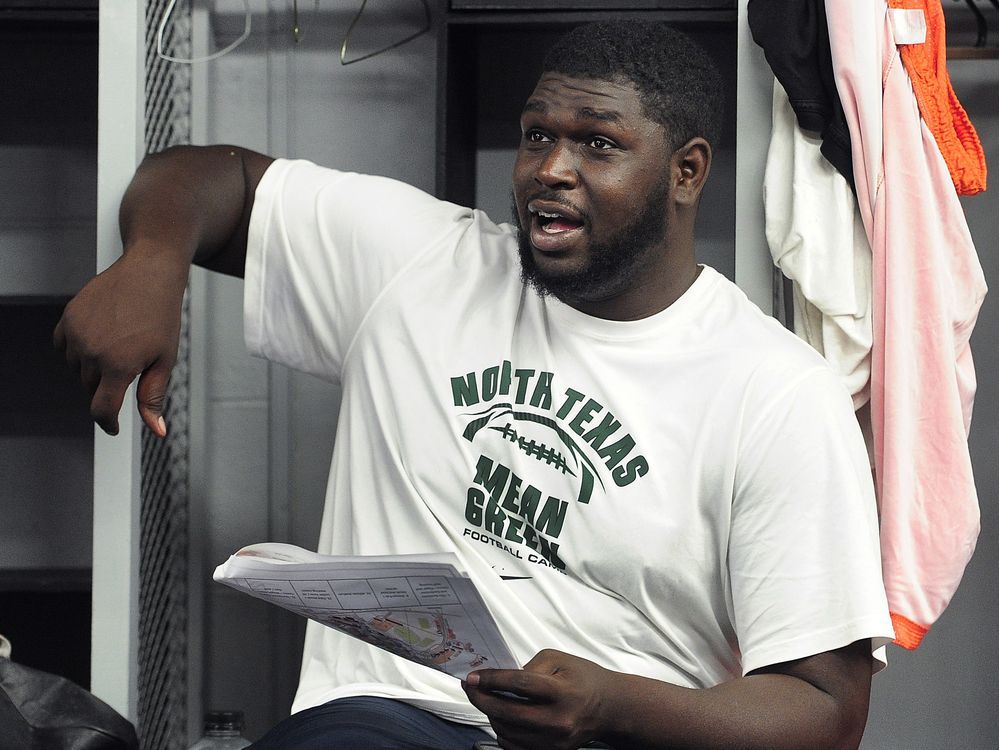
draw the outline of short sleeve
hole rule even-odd
[[[410,264],[419,262],[425,253],[454,249],[472,221],[473,211],[436,199],[418,189],[392,179],[335,171],[305,161],[276,160],[263,175],[256,191],[249,225],[244,298],[245,339],[249,352],[338,383],[346,352],[369,310],[390,285],[397,282]]]
[[[829,369],[817,366],[785,383],[776,384],[777,378],[755,378],[747,393],[745,415],[738,439],[738,459],[731,521],[728,566],[734,620],[745,672],[841,647],[858,640],[871,638],[875,649],[890,641],[893,634],[882,581],[876,504],[867,454],[848,394]]]

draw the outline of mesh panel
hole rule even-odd
[[[138,696],[137,728],[144,750],[180,750],[187,746],[187,561],[189,342],[188,298],[184,299],[178,360],[173,371],[164,413],[169,429],[167,438],[161,441],[145,429],[142,436],[141,481]],[[156,30],[168,0],[148,0],[146,14],[146,148],[150,152],[190,141],[190,66],[167,63],[156,55]],[[177,57],[190,58],[190,6],[182,1],[174,11],[163,37],[164,52]]]

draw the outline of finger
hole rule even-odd
[[[156,435],[162,438],[167,435],[167,427],[163,415],[166,402],[171,366],[158,363],[140,375],[137,385],[136,394],[138,410],[143,421]]]
[[[91,363],[83,363],[76,359],[72,364],[77,371],[81,382],[92,399],[101,383],[102,373],[98,367]]]
[[[538,750],[537,745],[533,746],[524,744],[512,739],[502,738],[498,736],[498,744],[502,750]]]
[[[63,323],[63,318],[60,319],[53,331],[53,345],[55,349],[62,352],[66,350],[66,338]]]
[[[471,687],[482,692],[497,693],[510,693],[521,698],[541,702],[547,701],[551,696],[551,687],[548,673],[544,674],[522,670],[487,669],[470,673],[466,679],[466,683]],[[517,700],[517,698],[508,696],[505,700]]]
[[[564,652],[551,649],[544,649],[539,652],[523,666],[524,671],[546,674],[555,674],[565,663],[567,656]]]
[[[128,379],[115,376],[104,376],[97,387],[91,402],[90,413],[95,422],[109,435],[117,435],[119,431],[118,417],[129,383]]]
[[[550,702],[536,702],[522,698],[510,697],[509,695],[480,690],[476,688],[466,687],[466,694],[471,704],[486,715],[495,727],[502,725],[513,726],[538,727],[544,724],[552,706]]]
[[[82,369],[82,363],[81,359],[75,350],[71,349],[67,349],[64,354],[68,369],[76,376],[80,376]],[[94,389],[92,388],[88,390],[92,394]]]
[[[548,727],[544,725],[522,725],[497,721],[491,721],[499,745],[506,750],[554,750],[561,747],[571,747],[575,750],[579,745],[561,742],[555,737],[551,735]]]

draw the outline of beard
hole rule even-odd
[[[513,196],[511,196],[513,223],[516,228],[522,281],[533,288],[542,296],[551,295],[568,304],[574,301],[593,302],[609,299],[627,291],[641,275],[643,270],[655,259],[654,250],[665,238],[668,227],[665,209],[668,191],[667,180],[665,179],[650,192],[642,209],[629,224],[620,227],[607,239],[589,245],[587,261],[582,267],[570,271],[552,272],[540,268],[536,262],[529,236],[520,223]]]

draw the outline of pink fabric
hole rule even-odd
[[[883,573],[898,643],[912,649],[946,608],[972,555],[979,532],[979,511],[967,441],[976,380],[968,341],[987,287],[950,174],[932,135],[920,118],[914,94],[894,41],[885,0],[828,0],[826,7],[836,82],[851,132],[858,203],[873,252],[873,334],[871,408],[877,490],[881,522]]]

